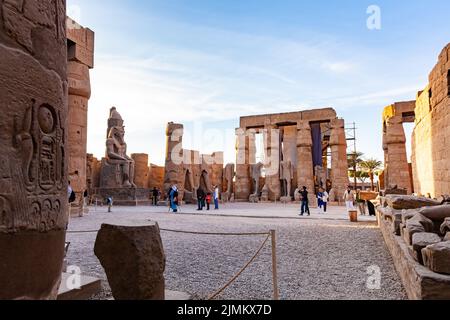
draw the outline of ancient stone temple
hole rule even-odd
[[[183,140],[184,128],[182,124],[169,123],[166,130],[167,142],[164,182],[164,191],[166,195],[171,187],[175,185],[178,187],[180,200],[189,203],[196,201],[196,191],[200,188],[206,192],[213,192],[213,186],[218,186],[222,192],[223,178],[223,152],[217,152],[210,155],[204,155],[197,151],[183,149]]]
[[[344,121],[337,118],[336,112],[332,109],[319,109],[319,110],[244,117],[240,118],[240,128],[236,129],[237,141],[236,146],[237,154],[235,196],[237,201],[255,201],[255,194],[259,196],[263,195],[263,200],[276,201],[280,200],[287,201],[293,200],[297,190],[305,186],[310,190],[311,203],[315,203],[314,193],[321,187],[334,190],[331,194],[337,195],[330,201],[338,201],[338,197],[342,194],[349,183],[347,165],[347,144],[345,134]],[[264,173],[263,183],[257,183],[255,179],[256,175],[253,169],[257,162],[257,150],[256,141],[262,141]],[[331,163],[328,162],[329,154],[331,154]],[[260,139],[255,138],[259,135]]]
[[[67,26],[68,62],[67,67],[69,92],[68,101],[68,138],[69,178],[73,189],[81,199],[81,195],[87,188],[87,177],[86,173],[87,169],[86,161],[88,110],[88,102],[91,95],[91,91],[89,69],[94,68],[94,32],[87,28],[84,28],[70,18],[67,18]]]
[[[438,197],[445,194],[450,194],[450,170],[449,157],[450,143],[447,138],[450,133],[450,115],[448,111],[450,104],[450,91],[449,87],[450,79],[450,43],[441,52],[438,62],[429,76],[429,83],[426,88],[418,93],[415,101],[396,103],[385,108],[383,114],[383,147],[385,151],[385,179],[384,184],[387,189],[393,186],[403,189],[407,192],[432,197]],[[415,126],[412,137],[412,146],[411,165],[408,161],[406,153],[406,138],[402,124],[406,122],[414,122]]]
[[[67,212],[68,194],[67,158],[68,132],[66,127],[67,113],[67,69],[66,4],[64,0],[18,1],[0,0],[0,107],[2,114],[0,118],[0,143],[3,149],[0,155],[0,266],[0,299],[52,299],[56,298],[62,272],[66,228],[68,219]]]

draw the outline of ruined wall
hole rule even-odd
[[[148,154],[132,154],[131,157],[135,162],[135,167],[134,182],[138,189],[139,188],[147,188],[148,186],[149,174],[149,158]]]
[[[148,188],[153,189],[154,187],[158,188],[162,191],[164,187],[164,174],[165,168],[152,164],[149,166],[148,179]]]
[[[64,253],[65,233],[68,219],[67,170],[67,132],[66,128],[67,108],[67,83],[66,2],[61,0],[19,1],[0,0],[0,143],[2,149],[0,159],[0,299],[52,299],[56,298],[61,276]]]
[[[415,192],[421,194],[425,195],[429,194],[433,197],[437,197],[443,194],[450,194],[450,114],[449,110],[450,106],[449,92],[450,62],[450,44],[445,47],[439,57],[438,62],[432,71],[429,76],[429,85],[423,92],[419,93],[416,104],[416,123],[412,140],[412,154],[414,185]]]
[[[95,189],[99,188],[100,182],[101,165],[101,161],[93,156],[92,154],[87,154],[86,161],[86,180],[88,193],[92,195],[94,193]]]

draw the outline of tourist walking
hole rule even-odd
[[[106,200],[106,201],[108,208],[108,213],[111,213],[112,212],[113,200],[111,196],[108,196]]]
[[[328,200],[330,197],[330,196],[327,191],[328,190],[323,190],[322,195],[322,207],[323,213],[327,213],[328,201]]]
[[[173,185],[171,189],[169,194],[170,208],[174,213],[177,213],[178,211],[178,189],[176,185]]]
[[[220,187],[216,186],[214,188],[214,198],[215,210],[219,210],[219,201],[220,197],[219,188]]]
[[[320,211],[320,213],[324,212],[322,211],[323,205],[323,199],[322,201],[323,195],[323,190],[321,189],[320,188],[318,194],[317,192],[318,207]]]
[[[356,199],[354,191],[353,191],[351,186],[349,186],[345,192],[343,198],[343,199],[345,202],[347,209],[347,211],[353,211],[354,209],[354,203]]]
[[[205,198],[206,197],[205,193],[202,188],[199,188],[197,191],[197,197],[198,207],[197,211],[202,211],[205,206],[204,204]]]
[[[160,194],[160,192],[155,186],[152,191],[152,204],[153,206],[157,206],[158,205],[158,201]]]
[[[306,212],[310,217],[309,201],[308,198],[308,192],[307,187],[303,186],[302,191],[300,192],[302,199],[301,210],[301,214],[299,215],[303,216]]]

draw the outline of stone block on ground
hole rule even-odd
[[[385,200],[386,204],[390,207],[397,210],[410,209],[418,209],[423,207],[434,206],[438,206],[442,204],[438,201],[427,198],[421,197],[408,196],[400,195],[386,195]]]
[[[450,218],[446,218],[443,224],[441,225],[440,230],[442,234],[446,234],[446,233],[450,232]]]
[[[432,221],[425,217],[420,214],[416,214],[413,218],[409,219],[406,223],[404,231],[404,239],[405,241],[408,245],[412,245],[412,238],[414,234],[418,233],[429,232],[433,232],[434,228],[434,225]]]
[[[415,253],[415,257],[416,257],[419,263],[423,264],[422,253],[422,249],[426,248],[427,246],[435,244],[441,242],[441,239],[437,234],[433,233],[429,233],[424,232],[420,233],[417,233],[413,235],[412,240],[413,249]]]
[[[164,277],[165,263],[165,256],[159,228],[157,222],[136,222],[130,221],[123,225],[117,225],[103,224],[98,234],[95,245],[95,253],[105,270],[113,295],[116,300],[165,300],[165,281]]]
[[[419,211],[423,216],[424,216],[431,220],[441,222],[445,220],[446,218],[450,218],[450,205],[443,205],[439,206],[423,208]]]
[[[429,246],[422,250],[423,261],[425,266],[434,272],[442,274],[450,274],[450,241],[445,241]]]

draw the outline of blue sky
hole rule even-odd
[[[199,149],[205,153],[224,150],[227,163],[234,160],[234,129],[238,126],[239,116],[275,112],[285,112],[332,106],[348,122],[356,122],[358,129],[358,148],[368,156],[383,159],[381,144],[381,114],[383,107],[396,101],[413,100],[417,91],[425,87],[429,73],[434,65],[441,50],[450,40],[450,28],[448,24],[449,1],[443,0],[417,1],[384,0],[301,1],[297,0],[139,0],[68,0],[69,13],[82,24],[96,32],[96,65],[91,75],[93,93],[90,101],[88,151],[99,157],[103,156],[106,122],[109,108],[114,105],[121,112],[127,127],[126,139],[130,153],[148,153],[152,163],[163,164],[165,148],[165,127],[168,121],[184,123],[187,129],[185,147]],[[381,8],[381,30],[368,30],[366,23],[369,16],[366,11],[371,4]]]

